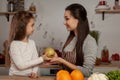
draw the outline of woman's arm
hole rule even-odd
[[[71,69],[73,70],[78,68],[77,67],[77,66],[69,62],[64,59],[59,57],[58,59],[60,59],[58,61],[63,64],[67,66]]]
[[[67,66],[71,69],[77,69],[77,66],[71,63],[60,57],[55,57],[53,58],[52,58],[50,62],[55,63],[61,63]]]
[[[88,36],[88,37],[84,43],[83,48],[84,57],[84,61],[83,66],[77,66],[77,69],[81,70],[85,76],[89,76],[93,71],[94,65],[95,64],[97,51],[98,49],[95,39],[90,36]]]
[[[69,62],[64,59],[59,57],[58,58],[54,58],[50,61],[52,62],[56,61],[61,63],[65,65],[71,69],[74,70],[74,69],[78,69],[82,71],[85,76],[89,76],[91,74],[95,63],[97,51],[97,46],[96,41],[92,38],[90,36],[90,40],[88,39],[89,40],[85,41],[83,48],[84,55],[84,59],[83,66],[75,65]]]

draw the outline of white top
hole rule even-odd
[[[89,35],[88,35],[85,40],[83,46],[84,59],[83,66],[81,66],[77,65],[77,69],[81,70],[85,76],[89,76],[91,74],[94,67],[94,66],[96,59],[97,49],[98,51],[97,47],[98,49],[96,42],[94,38]],[[72,52],[75,47],[76,41],[77,41],[77,37],[74,37],[72,41],[68,44],[64,50],[66,52],[70,51],[69,52],[71,51]]]
[[[38,54],[36,49],[35,42],[32,40],[28,40],[28,42],[16,41],[15,40],[13,41],[12,42],[10,46],[10,50],[9,54],[10,52],[11,62],[11,66],[9,70],[9,75],[18,75],[27,76],[32,72],[37,73],[39,66],[38,68],[38,64],[42,63],[43,62],[43,58],[42,57],[38,57]]]

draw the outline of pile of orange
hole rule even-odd
[[[84,80],[84,77],[83,73],[79,70],[73,70],[70,74],[68,71],[64,70],[59,70],[56,75],[56,80]]]

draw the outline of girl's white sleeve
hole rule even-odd
[[[38,54],[35,43],[33,43],[33,48],[34,52],[32,58],[33,59],[37,59],[38,58]],[[36,73],[38,72],[39,66],[40,65],[37,65],[33,67],[33,72]]]
[[[43,62],[43,58],[42,57],[38,58],[32,60],[26,61],[23,60],[22,55],[20,52],[20,50],[18,46],[19,45],[13,44],[11,44],[10,49],[10,56],[13,61],[17,67],[18,69],[23,70],[27,68],[29,68],[39,64]]]

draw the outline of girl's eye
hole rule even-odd
[[[34,26],[34,24],[31,25]]]
[[[69,20],[69,18],[65,18],[65,20]]]

